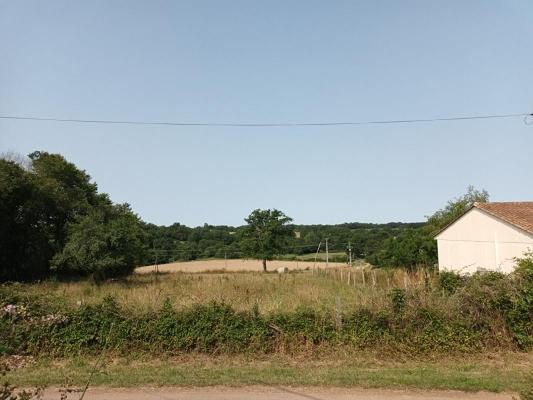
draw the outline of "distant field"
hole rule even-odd
[[[313,262],[316,257],[316,261],[325,262],[326,258],[325,252],[321,252],[317,254],[313,253],[303,254],[284,254],[277,259],[281,260],[308,261]],[[336,251],[334,252],[329,252],[329,261],[344,263],[348,263],[348,257],[345,251]],[[365,261],[361,259],[353,259],[353,264],[358,265]]]
[[[157,266],[159,272],[184,272],[197,273],[215,271],[242,272],[255,272],[262,271],[262,263],[260,260],[242,259],[230,259],[226,260],[220,259],[206,260],[183,262],[177,262],[166,264],[161,264]],[[275,260],[267,262],[267,270],[274,271],[278,268],[282,267],[286,267],[290,270],[301,270],[310,269],[315,266],[318,268],[326,268],[326,261],[317,261],[316,265],[313,261],[287,261]],[[137,273],[150,273],[156,271],[156,265],[138,267],[135,271]],[[345,267],[347,263],[337,263],[331,262],[327,264],[329,268]]]

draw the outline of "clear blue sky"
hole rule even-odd
[[[67,1],[0,1],[0,114],[66,118],[207,122],[320,122],[442,117],[458,115],[533,112],[533,1],[255,1]],[[279,208],[299,223],[419,221],[472,184],[488,190],[493,201],[533,200],[533,128],[516,119],[375,126],[274,128],[231,128],[124,126],[0,120],[0,151],[10,150],[26,154],[34,150],[58,151],[87,172],[115,202],[129,202],[142,219],[159,224],[240,224],[252,208]]]

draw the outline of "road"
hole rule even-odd
[[[511,400],[514,396],[504,393],[467,393],[455,391],[392,390],[378,389],[317,388],[259,387],[247,387],[235,388],[219,387],[197,388],[105,388],[100,387],[89,389],[85,396],[84,400],[213,400],[352,400],[456,400],[460,399],[471,400]],[[47,389],[44,400],[59,400],[59,395],[57,389]],[[68,399],[79,399],[79,393],[71,393]]]

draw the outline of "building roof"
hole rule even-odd
[[[503,202],[481,203],[476,203],[472,206],[481,210],[512,225],[513,225],[533,235],[533,202]]]
[[[486,213],[512,225],[532,235],[533,235],[533,202],[493,202],[489,203],[475,202],[470,208],[443,228],[433,235],[434,239],[474,208],[480,209]]]

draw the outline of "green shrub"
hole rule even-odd
[[[403,289],[397,288],[393,288],[395,289],[392,289],[389,295],[392,303],[392,307],[394,312],[398,314],[402,314],[404,311],[406,304],[406,291]]]
[[[28,296],[16,285],[0,285],[0,354],[27,354],[72,355],[98,352],[105,348],[119,353],[142,352],[161,355],[188,352],[216,352],[239,353],[276,351],[282,343],[288,349],[309,348],[326,345],[344,345],[359,348],[384,348],[411,353],[473,352],[482,349],[510,348],[516,350],[530,350],[533,343],[533,307],[531,282],[518,272],[510,276],[494,273],[476,274],[461,281],[461,288],[448,296],[442,296],[440,287],[434,291],[393,289],[388,294],[389,306],[374,305],[343,313],[334,309],[302,307],[292,311],[262,314],[256,304],[250,310],[238,311],[226,304],[215,302],[197,304],[183,309],[174,309],[170,301],[166,300],[158,312],[129,314],[113,297],[107,297],[100,303],[69,308],[62,303],[62,297],[54,298],[50,295]]]
[[[466,278],[454,272],[448,271],[443,271],[439,273],[438,283],[440,288],[446,292],[446,293],[451,294],[455,293],[457,289],[463,285]]]
[[[533,343],[533,297],[530,284],[526,281],[496,272],[485,272],[475,274],[466,280],[462,291],[458,294],[463,313],[467,315],[481,327],[493,325],[497,321],[504,321],[504,327],[510,334],[510,338],[519,349],[525,350],[530,349]]]

